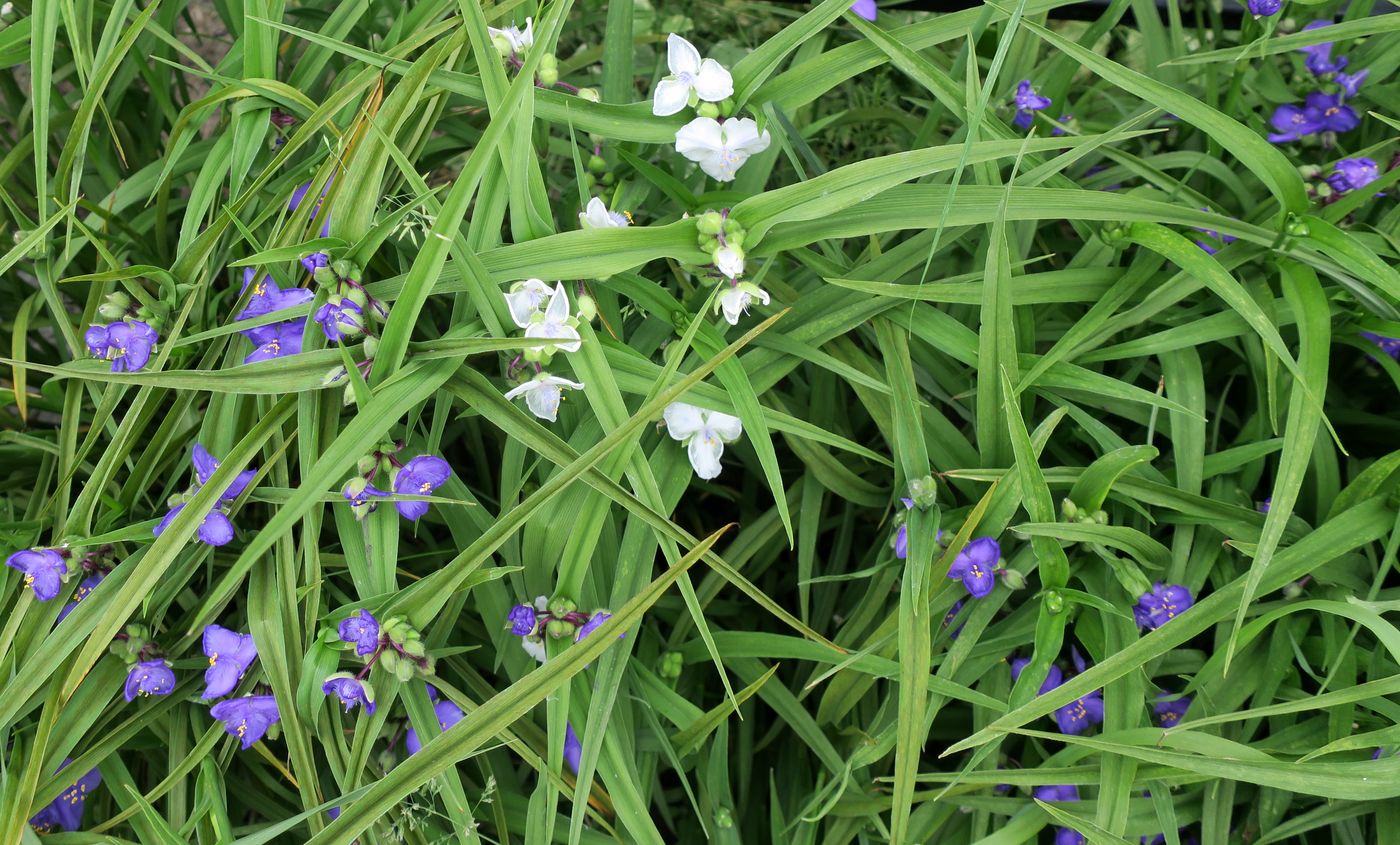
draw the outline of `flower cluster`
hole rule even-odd
[[[333,261],[326,253],[316,252],[302,258],[301,262],[315,280],[327,293],[326,301],[311,315],[329,343],[339,343],[365,336],[370,340],[375,339],[374,323],[387,317],[388,310],[383,303],[371,296],[357,278],[362,274],[359,267],[345,259]],[[363,372],[372,364],[372,344],[367,341],[371,353],[359,365]]]
[[[750,157],[767,149],[772,140],[767,129],[761,130],[752,118],[732,118],[734,85],[730,72],[714,60],[701,57],[697,48],[681,36],[671,33],[668,37],[667,63],[670,74],[658,82],[653,93],[653,113],[658,116],[674,115],[687,108],[695,108],[698,116],[676,131],[675,144],[678,153],[699,165],[706,174],[719,181],[732,181],[740,168]]]
[[[453,472],[446,461],[434,455],[421,455],[401,463],[396,456],[399,444],[385,444],[379,449],[362,459],[358,466],[360,475],[352,479],[343,490],[343,496],[349,502],[356,517],[362,519],[377,508],[374,498],[393,496],[429,496],[450,479]],[[416,521],[427,513],[430,507],[429,502],[413,499],[395,501],[395,508],[403,518]],[[372,482],[374,475],[385,471],[390,479],[388,491],[375,487]]]
[[[544,642],[546,634],[554,640],[572,636],[575,642],[580,641],[612,617],[609,610],[596,610],[591,613],[579,612],[572,601],[558,597],[552,600],[540,595],[532,604],[518,604],[511,608],[506,620],[511,634],[521,638],[522,648],[539,662],[544,663],[547,657]]]
[[[529,366],[535,371],[504,395],[511,400],[524,396],[528,409],[537,417],[552,423],[556,420],[564,389],[583,390],[584,384],[553,375],[546,370],[556,351],[574,352],[581,348],[581,336],[578,331],[579,319],[570,315],[570,305],[564,285],[558,282],[552,289],[540,279],[528,279],[514,285],[505,297],[512,318],[527,339],[546,339],[560,341],[552,345],[528,347],[509,364],[508,377],[514,378]],[[580,296],[580,316],[587,316],[593,306],[591,298]]]
[[[314,292],[307,288],[294,287],[281,289],[270,275],[264,275],[255,284],[256,270],[250,267],[245,269],[240,296],[248,295],[247,304],[235,319],[239,321],[254,320],[310,302],[314,297]],[[303,316],[240,330],[254,345],[254,350],[245,357],[244,364],[277,359],[301,353],[306,317]]]
[[[711,256],[722,285],[726,285],[715,297],[714,312],[721,313],[730,325],[736,325],[755,300],[764,305],[770,302],[769,294],[753,283],[739,281],[745,270],[745,256],[743,246],[746,230],[730,216],[727,209],[720,211],[708,211],[697,218],[697,237],[699,248]]]
[[[1355,74],[1342,73],[1349,61],[1346,56],[1332,57],[1333,43],[1327,42],[1298,49],[1306,56],[1304,64],[1309,72],[1320,81],[1334,85],[1336,89],[1332,94],[1322,90],[1310,91],[1302,104],[1287,104],[1279,106],[1272,115],[1270,122],[1276,131],[1267,137],[1271,142],[1282,143],[1299,140],[1310,135],[1348,132],[1360,126],[1360,116],[1346,101],[1356,97],[1368,74],[1367,69]],[[1315,21],[1304,27],[1305,31],[1329,26],[1331,21]]]
[[[681,402],[673,402],[664,409],[663,418],[668,434],[674,439],[686,445],[689,460],[696,474],[704,480],[710,480],[718,476],[721,470],[720,459],[724,451],[724,444],[736,441],[742,434],[742,423],[739,418],[725,413],[704,409]]]
[[[221,494],[215,508],[209,512],[197,530],[197,536],[203,542],[212,546],[222,546],[233,540],[234,527],[227,513],[233,502],[244,493],[257,471],[251,468],[240,473]],[[196,443],[192,450],[192,460],[198,482],[185,493],[175,496],[167,503],[171,508],[153,530],[154,536],[160,536],[201,487],[207,483],[219,466],[219,461],[201,444]]]
[[[374,689],[369,680],[372,669],[377,665],[394,676],[401,682],[406,682],[417,675],[429,676],[434,673],[435,663],[422,640],[421,634],[401,616],[392,616],[382,623],[367,610],[361,609],[340,622],[336,630],[323,636],[323,641],[344,650],[352,650],[365,664],[356,672],[335,672],[325,678],[322,685],[323,694],[337,698],[347,712],[357,705],[363,705],[366,714],[373,714],[376,710]]]

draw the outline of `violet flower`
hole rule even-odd
[[[1333,41],[1299,48],[1298,52],[1306,54],[1305,64],[1309,71],[1317,76],[1322,76],[1342,70],[1348,63],[1348,58],[1339,56],[1334,62],[1331,57]],[[1332,22],[1328,20],[1320,20],[1309,23],[1302,30],[1307,31],[1323,27],[1330,26]]]
[[[129,703],[139,696],[161,696],[169,694],[175,687],[176,679],[168,664],[161,658],[136,663],[130,669],[124,687],[125,698]]]
[[[1356,97],[1361,86],[1369,75],[1369,69],[1363,69],[1353,75],[1340,72],[1335,73],[1334,81],[1340,86],[1345,97],[1349,99]]]
[[[1087,730],[1090,726],[1102,723],[1104,716],[1104,706],[1101,691],[1095,690],[1055,710],[1054,717],[1061,732],[1068,735],[1077,735]]]
[[[419,456],[412,459],[399,469],[393,480],[393,491],[398,494],[429,495],[448,480],[451,475],[451,469],[444,459],[434,456]],[[429,511],[429,503],[420,501],[401,501],[394,504],[402,517],[416,521]]]
[[[1359,334],[1364,338],[1374,343],[1387,355],[1393,359],[1400,361],[1400,338],[1391,338],[1367,331],[1364,331]]]
[[[582,750],[581,744],[571,725],[566,722],[566,730],[563,755],[566,763],[574,774],[578,775]],[[871,5],[875,5],[872,0]]]
[[[1264,16],[1271,16],[1277,13],[1281,8],[1282,4],[1282,0],[1247,0],[1247,7],[1250,13],[1257,17]]]
[[[860,17],[868,21],[872,22],[876,21],[878,8],[875,0],[857,0],[850,7],[851,11]]]
[[[230,630],[216,624],[212,624],[204,628],[202,646],[209,663],[204,676],[206,689],[201,698],[208,699],[219,698],[232,692],[258,655],[258,651],[251,635]]]
[[[275,698],[270,695],[258,695],[225,700],[214,705],[210,710],[210,714],[214,719],[224,722],[227,734],[240,738],[242,749],[246,750],[256,742],[263,738],[272,725],[280,720],[280,712]]]
[[[575,642],[579,642],[595,630],[600,627],[613,616],[609,611],[597,611],[591,615],[587,621],[576,631]],[[620,635],[619,639],[624,638]]]
[[[234,528],[224,510],[245,491],[256,473],[256,469],[251,468],[239,473],[220,497],[216,507],[207,514],[197,531],[197,535],[202,542],[212,546],[223,546],[234,538]],[[195,444],[192,451],[192,459],[198,482],[196,490],[206,484],[220,464],[202,444]],[[154,536],[160,536],[184,507],[183,503],[175,506],[165,515],[153,531]]]
[[[376,618],[365,609],[360,609],[357,614],[350,616],[339,624],[338,633],[341,640],[355,645],[355,653],[360,656],[370,655],[378,648],[380,637],[380,626]]]
[[[995,586],[995,568],[1001,556],[1000,546],[994,538],[984,537],[969,542],[959,553],[951,565],[948,574],[949,578],[960,579],[972,597],[981,598],[989,594]]]
[[[57,617],[56,624],[62,622],[95,588],[105,578],[105,574],[99,573],[91,576],[80,583],[71,601],[65,606]]]
[[[276,323],[242,332],[258,346],[245,358],[243,363],[248,364],[280,358],[298,354],[302,351],[306,317],[293,320]]]
[[[96,357],[111,361],[111,373],[141,371],[149,360],[155,345],[159,339],[157,332],[147,323],[139,320],[126,320],[105,325],[91,325],[83,336],[90,352]]]
[[[908,528],[907,521],[901,523],[897,531],[894,543],[894,552],[896,558],[902,560],[907,559],[908,551]],[[910,498],[902,497],[901,500],[907,510],[914,508],[914,501]]]
[[[1034,123],[1034,112],[1048,108],[1052,103],[1051,99],[1038,94],[1029,80],[1021,80],[1014,95],[1014,105],[1017,110],[1012,124],[1022,129],[1029,129]]]
[[[537,623],[536,612],[530,604],[520,604],[513,607],[509,613],[507,619],[512,634],[521,637],[528,636],[533,633]]]
[[[1055,841],[1055,845],[1085,845],[1086,841],[1085,837],[1077,831],[1071,828],[1061,827],[1056,829]]]
[[[1189,590],[1183,585],[1164,585],[1159,582],[1153,585],[1151,591],[1142,595],[1133,611],[1135,620],[1140,627],[1154,630],[1192,607],[1194,600]]]
[[[304,199],[311,186],[311,182],[307,181],[295,189],[289,200],[288,211],[295,211]],[[334,181],[334,177],[328,179],[309,216],[308,221],[313,223],[321,211],[324,200]],[[330,228],[330,219],[328,214],[319,233],[321,237],[328,237]]]
[[[1161,727],[1173,727],[1180,722],[1192,704],[1192,698],[1184,696],[1173,698],[1170,693],[1162,693],[1157,696],[1157,702],[1154,707],[1154,712]]]
[[[347,713],[358,704],[362,704],[366,713],[372,716],[376,708],[372,693],[361,680],[346,673],[328,677],[323,684],[322,691],[328,695],[336,695],[344,706]]]
[[[328,254],[322,251],[318,251],[302,257],[299,261],[307,272],[314,275],[316,270],[330,265],[330,258]]]
[[[310,302],[314,297],[314,293],[311,289],[294,287],[283,289],[278,286],[271,276],[265,274],[255,286],[245,308],[237,315],[236,320],[246,320],[263,316]],[[243,284],[240,294],[247,289],[256,274],[255,268],[249,267],[244,270]],[[244,331],[245,336],[250,331],[258,331],[255,329]]]
[[[464,715],[460,708],[452,702],[446,699],[441,699],[434,705],[434,712],[436,716],[441,730],[445,731],[461,721]],[[405,738],[405,745],[410,755],[415,754],[421,749],[421,742],[415,729],[409,728]]]
[[[1047,785],[1034,788],[1033,795],[1037,800],[1049,802],[1054,801],[1080,801],[1080,796],[1076,785]]]
[[[1327,179],[1329,186],[1338,193],[1361,189],[1379,178],[1379,170],[1376,162],[1369,158],[1359,157],[1339,160],[1335,165],[1335,170]]]
[[[351,299],[336,297],[339,301],[334,303],[329,301],[322,305],[312,317],[320,326],[328,341],[338,342],[345,338],[357,336],[364,331],[363,309]]]
[[[38,601],[48,601],[58,596],[61,590],[62,584],[68,573],[67,561],[59,552],[53,549],[20,550],[9,556],[5,564],[24,574],[24,585],[30,587]]]
[[[1274,143],[1298,140],[1307,135],[1322,132],[1345,132],[1355,129],[1360,123],[1359,117],[1351,107],[1345,104],[1341,95],[1315,91],[1308,94],[1303,105],[1289,104],[1278,107],[1271,118],[1271,124],[1278,131],[1269,135],[1268,140]]]
[[[35,833],[72,832],[78,831],[81,827],[85,801],[101,782],[101,776],[98,768],[93,768],[66,789],[48,805],[28,820]],[[59,772],[71,763],[71,759],[66,759],[60,767]]]

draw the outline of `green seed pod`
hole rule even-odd
[[[1063,596],[1057,591],[1053,590],[1049,590],[1044,593],[1043,597],[1044,605],[1047,611],[1053,615],[1057,615],[1063,612],[1065,608],[1065,604]]]

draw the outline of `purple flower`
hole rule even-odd
[[[58,596],[63,582],[67,575],[67,560],[55,549],[38,549],[36,550],[21,550],[9,556],[5,564],[23,573],[25,585],[31,587],[37,600],[48,601]]]
[[[1057,709],[1053,715],[1061,732],[1070,735],[1078,735],[1093,725],[1102,723],[1104,716],[1104,705],[1100,691],[1093,691]]]
[[[356,654],[360,656],[370,655],[378,648],[380,637],[380,626],[376,618],[366,610],[360,609],[357,614],[351,616],[341,622],[338,628],[339,637],[342,641],[354,644]]]
[[[532,634],[537,624],[535,609],[530,604],[520,604],[513,607],[509,613],[507,620],[510,624],[511,634],[523,637]]]
[[[437,456],[419,456],[410,460],[397,472],[392,484],[395,494],[429,495],[449,479],[452,471],[446,461]],[[415,521],[427,513],[430,503],[419,501],[401,501],[394,504],[401,516]]]
[[[571,725],[566,722],[566,730],[563,755],[565,761],[574,774],[578,774],[582,750],[581,744]],[[875,3],[871,2],[872,8]]]
[[[365,687],[361,680],[347,675],[328,677],[322,687],[323,693],[338,696],[347,713],[358,704],[363,704],[366,713],[372,715],[375,711],[375,705],[370,693]]]
[[[1085,845],[1086,841],[1085,837],[1077,831],[1071,828],[1061,827],[1056,829],[1055,845]]]
[[[1321,76],[1342,70],[1348,63],[1348,58],[1340,57],[1334,61],[1330,58],[1333,47],[1333,42],[1319,44],[1298,48],[1298,52],[1306,54],[1305,65],[1314,75]],[[1317,20],[1305,26],[1302,31],[1307,31],[1331,25],[1332,21],[1324,20]]]
[[[995,586],[995,568],[1001,556],[999,544],[994,538],[984,537],[969,542],[959,553],[950,567],[947,577],[961,580],[973,598],[982,598],[989,594]]]
[[[1270,16],[1276,14],[1280,9],[1282,4],[1282,0],[1247,0],[1247,6],[1250,13],[1256,16]]]
[[[1341,88],[1346,98],[1355,98],[1358,94],[1359,89],[1369,75],[1369,69],[1364,69],[1354,74],[1348,74],[1340,72],[1336,73],[1334,80]]]
[[[1037,93],[1029,80],[1022,80],[1018,85],[1014,98],[1014,104],[1017,111],[1013,121],[1014,125],[1022,129],[1028,129],[1032,126],[1034,119],[1034,112],[1048,107],[1052,104],[1052,100]]]
[[[211,624],[204,629],[202,647],[209,664],[205,672],[206,691],[201,696],[205,699],[215,699],[231,693],[258,655],[258,651],[251,635],[230,630],[216,624]]]
[[[1063,125],[1067,125],[1074,117],[1070,114],[1066,114],[1057,119],[1057,125],[1052,127],[1052,136],[1062,136],[1067,133]]]
[[[461,720],[465,716],[460,708],[450,701],[443,699],[435,703],[434,710],[441,730],[446,731]],[[405,745],[410,755],[417,753],[422,746],[415,730],[411,728],[406,732]]]
[[[1080,801],[1080,796],[1076,785],[1048,785],[1034,788],[1033,794],[1036,799],[1042,801]]]
[[[1060,686],[1063,682],[1062,673],[1058,666],[1051,664],[1047,676],[1040,688],[1038,694],[1044,694]],[[1011,668],[1013,682],[1019,679],[1020,675],[1032,660],[1025,658],[1019,658],[1012,661]]]
[[[1336,164],[1334,172],[1328,178],[1328,183],[1333,190],[1339,193],[1344,193],[1350,190],[1358,190],[1378,179],[1380,175],[1377,164],[1374,160],[1362,157],[1339,160]]]
[[[946,628],[950,626],[964,606],[964,599],[957,599],[947,612],[942,622],[942,626]],[[961,632],[963,626],[960,625],[950,633],[950,639],[956,640]]]
[[[37,833],[51,833],[61,831],[73,832],[80,829],[86,799],[102,781],[98,768],[92,768],[76,782],[68,787],[52,802],[30,818],[29,823]],[[60,767],[60,771],[71,763],[71,759],[66,759]]]
[[[300,262],[307,272],[314,275],[315,271],[320,268],[329,266],[330,262],[330,258],[327,253],[318,251],[310,254],[301,258]]]
[[[86,598],[105,577],[103,573],[93,575],[81,582],[71,601],[66,605],[57,617],[56,623],[61,623],[77,606],[82,600]]]
[[[244,363],[249,364],[299,354],[303,347],[303,337],[306,321],[304,317],[289,321],[277,323],[242,332],[258,345],[254,351],[245,357]]]
[[[1387,337],[1368,331],[1364,331],[1360,333],[1362,337],[1378,345],[1383,353],[1400,362],[1400,338],[1393,338]]]
[[[111,372],[137,372],[145,367],[159,338],[154,329],[145,322],[137,320],[127,320],[103,326],[91,325],[84,335],[85,342],[93,356],[112,361]]]
[[[1179,585],[1164,585],[1159,582],[1153,585],[1151,591],[1142,595],[1133,611],[1135,620],[1140,627],[1156,629],[1190,608],[1195,601],[1187,587]]]
[[[211,546],[221,546],[231,542],[234,536],[234,527],[223,509],[244,493],[256,473],[256,469],[250,468],[238,474],[220,496],[218,504],[205,518],[197,530],[197,534],[200,540]],[[206,484],[220,465],[219,461],[201,444],[196,444],[191,453],[199,488]],[[161,536],[185,505],[179,504],[172,508],[162,519],[153,531],[154,536]]]
[[[876,20],[878,8],[875,0],[857,0],[850,7],[851,11],[866,20],[872,22]]]
[[[1306,135],[1322,132],[1345,132],[1355,129],[1360,123],[1359,117],[1350,106],[1345,105],[1341,95],[1315,91],[1308,94],[1302,106],[1291,104],[1278,107],[1271,118],[1271,123],[1278,132],[1268,135],[1268,140],[1275,143],[1297,140]]]
[[[309,302],[314,298],[314,292],[306,288],[293,287],[284,290],[279,287],[270,275],[266,275],[254,286],[247,305],[237,316],[235,320],[245,320],[259,317]],[[254,267],[245,268],[242,291],[246,291],[256,274]],[[244,331],[245,335],[257,329]]]
[[[343,491],[344,498],[354,507],[360,507],[368,505],[372,497],[383,497],[391,495],[390,493],[379,489],[366,482],[362,488],[358,483],[364,479],[352,479],[351,483],[346,486]]]
[[[316,311],[313,318],[321,327],[327,339],[332,342],[337,342],[346,337],[352,337],[363,332],[362,308],[352,300],[340,298],[337,303],[327,302]]]
[[[170,694],[176,683],[176,678],[163,658],[135,663],[130,669],[124,688],[125,699],[130,702],[139,696],[160,696]]]
[[[209,711],[214,719],[224,722],[227,733],[240,739],[244,750],[249,748],[263,737],[271,726],[280,720],[280,712],[275,698],[271,694],[230,699],[215,704]]]
[[[577,630],[576,634],[575,641],[579,642],[595,630],[600,627],[613,616],[609,611],[597,611],[591,615],[587,621]]]
[[[1184,696],[1173,698],[1170,693],[1163,693],[1157,696],[1157,702],[1154,707],[1154,713],[1157,717],[1158,724],[1163,727],[1172,727],[1179,723],[1190,707],[1192,702],[1191,698]]]
[[[1271,497],[1267,497],[1260,505],[1257,509],[1258,512],[1266,514],[1270,512],[1271,506]]]
[[[907,559],[908,551],[908,526],[907,520],[899,525],[894,544],[894,551],[896,558],[902,560]],[[900,499],[907,511],[914,507],[914,501],[908,497]]]
[[[231,542],[234,536],[234,528],[227,515],[218,510],[212,510],[205,518],[197,530],[197,536],[203,542],[212,546],[221,546]],[[183,508],[185,504],[179,504],[170,510],[153,531],[154,536],[160,536]]]
[[[192,463],[200,486],[206,485],[220,465],[220,461],[216,458],[201,444],[196,443],[192,449]],[[239,473],[220,496],[220,504],[226,504],[232,502],[244,493],[257,472],[256,468],[250,468]]]

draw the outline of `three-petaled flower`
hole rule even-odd
[[[1393,359],[1400,361],[1400,338],[1395,338],[1387,337],[1373,332],[1365,331],[1361,331],[1360,336],[1376,344],[1380,349],[1384,353]]]
[[[1035,112],[1049,107],[1052,103],[1051,98],[1043,96],[1037,93],[1030,80],[1021,80],[1013,97],[1016,113],[1012,123],[1020,129],[1028,129],[1033,125]]]
[[[1154,707],[1154,713],[1157,717],[1159,725],[1163,727],[1173,727],[1179,723],[1191,706],[1192,698],[1185,696],[1174,696],[1169,693],[1163,693],[1157,696],[1157,702]]]
[[[81,827],[86,798],[92,793],[101,782],[100,771],[94,767],[72,784],[66,788],[50,803],[29,819],[29,824],[37,833],[70,832],[78,831]],[[65,759],[58,771],[60,771],[71,763],[71,759]]]
[[[658,116],[674,115],[689,105],[694,105],[702,100],[717,103],[731,96],[734,90],[732,77],[726,69],[713,59],[702,59],[697,49],[683,37],[670,33],[667,42],[667,58],[670,75],[658,82],[654,92],[653,113]]]
[[[1334,171],[1328,178],[1328,184],[1335,192],[1342,193],[1363,188],[1380,177],[1377,163],[1370,158],[1358,157],[1339,160],[1335,165]]]
[[[717,477],[721,470],[720,459],[724,450],[724,444],[737,440],[742,434],[742,424],[739,418],[725,413],[704,409],[681,402],[673,402],[664,409],[663,416],[669,435],[674,439],[686,444],[689,460],[696,474],[701,478],[707,480]]]
[[[415,457],[398,469],[393,479],[393,491],[398,494],[417,495],[430,495],[451,477],[451,470],[446,461],[439,457],[428,455]],[[427,513],[429,509],[429,503],[421,501],[399,501],[394,505],[402,517],[415,521]]]
[[[366,713],[372,716],[376,708],[372,687],[349,673],[337,673],[326,678],[322,687],[323,694],[337,696],[347,712],[358,704],[362,704]]]
[[[531,17],[526,17],[526,25],[523,30],[513,24],[503,28],[494,28],[488,27],[488,33],[499,52],[507,55],[525,52],[533,43],[533,22]]]
[[[1149,629],[1156,629],[1192,607],[1194,600],[1189,589],[1181,585],[1164,585],[1159,582],[1152,586],[1151,590],[1141,596],[1133,610],[1135,620],[1139,626]]]
[[[306,317],[299,317],[291,320],[263,325],[240,331],[257,346],[244,360],[245,364],[274,359],[301,353]],[[293,287],[282,290],[268,274],[251,287],[248,303],[235,319],[239,321],[258,318],[309,302],[315,297],[310,289]],[[250,267],[244,271],[243,291],[247,291],[257,272]]]
[[[24,584],[33,590],[35,598],[40,601],[48,601],[58,596],[64,581],[68,576],[68,561],[58,550],[49,548],[22,550],[10,555],[5,564],[23,573],[24,577]]]
[[[533,339],[549,339],[565,341],[543,349],[547,352],[559,351],[576,352],[581,346],[581,336],[577,329],[577,320],[570,316],[570,304],[563,283],[558,283],[550,294],[544,309],[539,309],[537,300],[538,290],[532,283],[544,284],[538,280],[527,280],[520,292],[506,295],[513,318],[518,326],[523,328],[525,337]]]
[[[368,610],[360,609],[357,613],[343,620],[338,627],[338,635],[343,642],[354,644],[356,655],[365,656],[372,654],[380,645],[380,623]]]
[[[1101,691],[1095,690],[1068,703],[1055,710],[1054,717],[1061,732],[1070,735],[1078,735],[1091,726],[1102,722],[1104,717],[1104,706]],[[1059,668],[1052,664],[1037,693],[1042,695],[1059,687],[1066,679]],[[1017,659],[1012,662],[1012,675],[1014,681],[1030,663],[1028,659]]]
[[[80,583],[71,600],[60,612],[56,620],[56,624],[62,622],[105,578],[105,574],[99,572],[85,579]]]
[[[621,228],[629,226],[631,221],[624,213],[610,211],[602,199],[593,196],[587,204],[585,211],[579,213],[580,224],[583,229],[590,229]]]
[[[608,620],[612,618],[612,614],[604,609],[593,613],[583,625],[578,628],[575,637],[576,642],[582,641],[586,637],[601,626]]]
[[[146,322],[138,320],[126,320],[105,325],[91,325],[84,334],[84,340],[91,354],[99,358],[111,361],[111,372],[137,372],[145,367],[159,338],[157,332]]]
[[[216,506],[205,518],[197,531],[199,539],[209,545],[222,546],[231,541],[234,535],[233,525],[225,512],[226,508],[243,493],[257,471],[251,468],[240,473],[222,493]],[[192,451],[192,460],[198,481],[197,488],[206,484],[220,464],[202,444],[195,444]],[[184,507],[183,503],[173,507],[154,529],[153,534],[159,537]]]
[[[959,553],[950,566],[947,577],[960,580],[973,598],[982,598],[989,594],[995,586],[996,567],[1001,557],[1000,546],[994,538],[984,537],[969,542]]]
[[[246,750],[265,736],[271,726],[280,720],[280,712],[275,698],[270,695],[254,695],[222,701],[214,705],[209,712],[214,719],[224,722],[227,733],[240,739],[242,748]]]
[[[551,422],[556,421],[559,407],[563,397],[562,392],[565,388],[579,390],[584,389],[585,384],[552,375],[545,371],[540,371],[527,381],[504,393],[504,399],[511,400],[524,396],[528,408],[536,417]]]
[[[1333,47],[1333,42],[1328,42],[1297,48],[1297,51],[1306,54],[1305,64],[1308,70],[1316,76],[1322,76],[1342,70],[1348,63],[1348,59],[1343,56],[1333,60],[1331,54]],[[1332,22],[1328,20],[1318,20],[1310,23],[1304,27],[1302,31],[1309,31],[1320,28],[1330,26]]]
[[[737,325],[740,318],[747,313],[751,304],[756,300],[763,305],[769,305],[770,295],[761,288],[750,282],[732,283],[717,295],[714,307],[715,312],[722,312],[725,319],[731,325]]]
[[[363,308],[353,300],[333,294],[314,314],[313,318],[320,326],[328,341],[338,342],[343,339],[360,335],[364,330]]]
[[[529,325],[532,318],[550,298],[552,289],[540,279],[532,278],[514,284],[508,293],[504,294],[512,319],[517,325],[523,328]]]
[[[1277,13],[1281,8],[1282,4],[1282,0],[1247,0],[1247,7],[1250,13],[1256,17],[1271,16]]]
[[[1042,801],[1080,801],[1078,788],[1074,785],[1046,785],[1034,788],[1033,794],[1036,799]]]
[[[129,703],[139,696],[161,696],[169,694],[174,688],[176,683],[175,675],[164,659],[154,659],[135,663],[130,669],[124,687],[124,696]]]
[[[725,182],[734,180],[738,169],[752,156],[767,149],[771,142],[771,134],[765,129],[760,132],[755,121],[749,118],[730,118],[721,123],[713,118],[700,116],[678,129],[675,138],[676,150],[684,157],[698,164],[705,173],[718,181]]]
[[[1303,105],[1289,104],[1278,107],[1271,118],[1271,124],[1278,131],[1269,135],[1267,140],[1276,143],[1298,140],[1307,135],[1323,132],[1346,132],[1355,129],[1360,124],[1360,118],[1350,106],[1344,104],[1342,95],[1315,91],[1308,94]]]
[[[216,624],[210,624],[203,630],[202,647],[209,664],[205,672],[206,689],[202,695],[204,699],[219,698],[232,692],[259,654],[252,636],[227,629]]]

